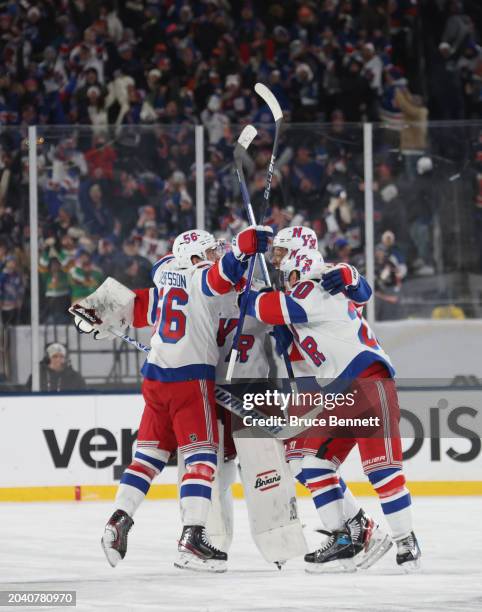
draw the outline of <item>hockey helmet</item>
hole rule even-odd
[[[303,248],[318,250],[318,240],[316,234],[313,229],[305,226],[294,226],[280,230],[273,239],[273,263],[275,267],[279,267],[283,261],[294,257],[299,250]],[[276,252],[275,248],[282,249],[286,249],[286,252]]]
[[[203,260],[208,260],[206,252],[211,249],[218,249],[219,243],[212,234],[204,230],[194,229],[178,235],[174,241],[172,251],[179,268],[188,268],[194,265],[191,257],[196,256]]]
[[[312,279],[320,279],[326,267],[323,257],[319,251],[305,248],[301,249],[292,257],[282,261],[280,268],[284,275],[285,282],[289,283],[289,277],[292,271],[297,270],[300,276],[299,279],[300,281]]]

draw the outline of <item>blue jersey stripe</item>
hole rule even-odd
[[[247,266],[247,262],[242,263],[236,259],[232,252],[228,252],[221,258],[220,262],[222,269],[223,274],[235,285],[242,277],[245,271]]]
[[[307,314],[303,307],[294,300],[289,296],[284,296],[285,298],[289,317],[289,321],[284,321],[287,323],[304,323],[308,321]]]
[[[207,280],[208,269],[206,269],[202,271],[201,280],[201,286],[203,294],[207,296],[211,297],[215,295],[211,290],[209,287]]]
[[[154,281],[154,277],[158,269],[164,264],[174,259],[174,255],[167,255],[163,257],[159,260],[159,261],[155,263],[151,270],[151,277]]]
[[[204,364],[194,364],[177,368],[163,368],[154,364],[150,363],[146,361],[141,370],[142,375],[147,379],[163,382],[179,382],[191,380],[215,380],[215,366]]]

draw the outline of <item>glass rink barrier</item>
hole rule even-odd
[[[107,277],[113,277],[130,289],[152,287],[151,270],[156,261],[171,250],[175,236],[193,227],[204,228],[227,243],[248,224],[233,163],[233,147],[244,126],[212,122],[204,126],[178,125],[2,128],[0,135],[0,305],[0,389],[3,393],[138,390],[145,353],[116,337],[99,341],[76,331],[68,307],[95,291]],[[418,341],[420,355],[430,354],[423,376],[450,376],[434,359],[430,335],[436,332],[439,354],[446,357],[451,345],[469,346],[477,341],[481,314],[482,270],[482,122],[350,124],[336,116],[331,124],[283,124],[267,211],[262,204],[275,131],[270,113],[258,113],[257,135],[244,156],[243,166],[256,220],[271,225],[275,232],[288,226],[308,225],[317,233],[319,249],[327,262],[350,264],[366,277],[374,294],[362,313],[386,350],[402,363],[402,376],[418,376],[416,361],[406,357],[413,350],[407,338]],[[148,345],[153,328],[127,330],[134,340]],[[270,264],[270,253],[266,254],[272,279],[282,286],[282,280]]]

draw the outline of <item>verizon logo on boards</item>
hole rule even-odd
[[[254,487],[255,489],[259,489],[260,491],[264,491],[280,486],[281,476],[276,469],[267,471],[263,472],[256,475],[256,479]]]

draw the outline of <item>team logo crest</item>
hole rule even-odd
[[[191,441],[192,442],[196,442],[198,439],[197,435],[195,433],[191,433],[189,436],[189,437]]]

